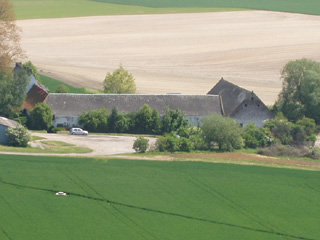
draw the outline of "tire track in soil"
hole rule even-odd
[[[184,176],[186,180],[198,187],[202,189],[206,192],[218,199],[222,202],[226,204],[233,209],[244,216],[270,231],[275,232],[274,229],[284,234],[283,238],[287,234],[276,226],[269,222],[263,219],[249,210],[245,208],[231,199],[227,197],[215,189],[199,180],[194,178],[192,178],[193,180],[189,179],[185,176]]]
[[[144,228],[134,221],[129,217],[123,213],[117,208],[111,204],[109,203],[110,206],[124,218],[125,218],[130,222],[137,227],[141,229],[150,236],[154,238],[155,239],[159,239],[154,236],[148,231]],[[115,217],[125,225],[133,231],[137,233],[139,235],[144,239],[148,240],[150,238],[147,238],[141,233],[135,229],[131,227],[120,218],[113,213],[107,208],[102,204],[99,203],[101,207],[105,209],[107,212],[111,214]],[[85,185],[93,192],[98,196],[103,199],[104,199],[104,197],[90,185],[85,181],[70,171],[67,172],[72,175],[73,175],[73,177],[77,178],[81,183]],[[78,183],[68,175],[63,172],[62,173],[74,183],[80,187],[83,190],[90,196],[92,195],[85,189],[84,189],[80,183]]]
[[[0,224],[0,232],[2,232],[4,236],[7,236],[5,237],[9,240],[13,240],[8,234],[1,226]],[[7,205],[10,205],[8,206],[12,209],[11,205],[7,203],[7,202],[2,195],[0,195],[0,199],[1,197]],[[2,180],[0,177],[0,182],[2,182]],[[13,211],[16,213],[16,212],[14,209]],[[19,213],[18,215],[20,216]]]
[[[0,227],[0,231],[6,236],[8,240],[13,240],[1,226]]]
[[[88,196],[81,194],[70,192],[67,194],[70,196],[74,196],[92,200],[97,201],[105,202],[107,203],[138,210],[167,215],[170,216],[182,218],[197,221],[209,223],[234,228],[257,232],[280,236],[287,237],[294,239],[305,240],[316,240],[318,239],[309,238],[301,236],[297,236],[283,233],[282,232],[278,232],[261,229],[255,228],[239,225],[223,222],[207,219],[196,217],[186,215],[177,213],[163,211],[161,210],[146,208],[138,206],[123,203],[110,200],[103,198],[97,198],[90,196]],[[58,192],[60,190],[52,189],[48,189],[30,186],[14,183],[7,182],[1,179],[0,178],[0,182],[7,185],[24,188],[54,193]],[[9,240],[13,240],[10,237]]]
[[[317,189],[305,183],[304,186],[311,190],[315,192],[320,193],[320,190]]]
[[[20,217],[22,217],[20,213],[14,209],[14,208],[1,194],[0,196],[0,200],[1,198],[6,205],[7,203],[7,205],[14,213]]]

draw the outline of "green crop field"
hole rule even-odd
[[[47,239],[89,240],[96,239],[128,240],[143,239],[183,240],[241,239],[252,240],[289,239],[320,239],[320,181],[320,172],[270,168],[265,167],[193,162],[163,162],[149,161],[77,158],[0,155],[0,239]],[[68,192],[68,197],[54,196],[57,191]]]
[[[157,14],[170,13],[207,12],[241,10],[234,8],[204,8],[200,7],[188,8],[159,8],[127,5],[115,4],[86,0],[13,0],[17,19],[29,19],[50,18],[73,17],[89,16],[108,15],[121,15],[144,14]]]
[[[179,13],[227,11],[245,9],[252,9],[278,11],[301,13],[319,15],[320,13],[320,4],[318,0],[239,0],[237,1],[231,0],[150,0],[66,0],[12,0],[15,5],[15,10],[18,19],[53,18],[103,15],[149,14],[166,13]]]
[[[207,8],[219,7],[228,8],[239,8],[254,9],[265,10],[280,11],[301,13],[314,14],[320,14],[320,4],[318,0],[303,0],[305,1],[297,0],[236,0],[222,0],[224,1],[218,0],[133,0],[93,0],[98,2],[113,3],[131,5],[135,5],[147,7],[162,8],[174,7],[177,8],[186,8],[188,7],[192,8],[196,7]]]
[[[63,85],[67,87],[69,89],[69,93],[73,93],[84,94],[92,93],[92,91],[90,91],[84,88],[76,88],[70,85],[55,79],[48,77],[44,75],[40,75],[40,77],[42,84],[46,86],[52,94],[53,93],[54,93],[59,85]]]

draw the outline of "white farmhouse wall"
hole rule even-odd
[[[186,119],[188,119],[190,125],[196,126],[200,126],[200,124],[203,118],[202,116],[186,116]]]
[[[55,115],[54,117],[53,126],[56,127],[63,127],[67,129],[69,129],[73,127],[81,127],[78,122],[79,118],[79,116],[75,116],[61,115]]]
[[[1,125],[0,126],[0,144],[8,144],[9,142],[9,138],[6,134],[7,132],[7,128],[9,127]]]
[[[271,112],[264,105],[259,103],[260,102],[252,101],[246,101],[241,104],[237,110],[232,116],[237,122],[243,126],[244,126],[250,122],[255,123],[256,126],[260,128],[264,125],[265,120],[273,118],[273,116]]]
[[[57,115],[54,116],[53,126],[56,127],[63,127],[67,129],[69,129],[73,127],[83,127],[83,125],[79,124],[79,116],[58,115]],[[202,116],[186,116],[186,118],[189,122],[190,125],[199,126],[203,118]]]

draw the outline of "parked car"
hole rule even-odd
[[[88,135],[88,131],[86,131],[80,128],[71,128],[70,130],[70,134],[75,135]]]

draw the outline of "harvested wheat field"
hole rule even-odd
[[[309,58],[320,62],[320,16],[276,12],[256,11],[241,11],[239,12],[228,12],[185,14],[111,16],[52,19],[26,20],[18,21],[18,25],[23,29],[22,38],[22,45],[29,59],[37,66],[41,73],[64,81],[78,87],[102,88],[102,83],[106,73],[114,70],[121,64],[135,76],[137,87],[137,93],[167,93],[204,94],[208,92],[218,80],[222,77],[249,90],[253,90],[266,104],[272,104],[276,99],[281,87],[280,70],[288,61],[303,58]]]

